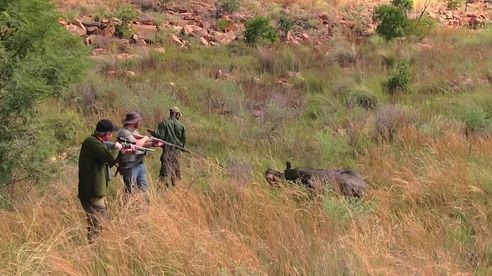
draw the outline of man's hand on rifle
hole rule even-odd
[[[165,145],[162,143],[162,142],[153,140],[152,143],[152,147],[161,147]]]
[[[116,142],[113,146],[119,150],[124,153],[129,152],[135,152],[136,150],[135,145],[131,144],[125,144],[125,146],[119,142]]]
[[[116,149],[121,150],[123,149],[123,145],[121,143],[117,142],[115,143],[114,144],[114,148],[118,148]]]

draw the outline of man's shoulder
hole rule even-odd
[[[176,125],[177,125],[182,128],[183,128],[184,130],[185,126],[181,121],[177,120],[175,121]]]
[[[129,130],[125,128],[122,128],[118,130],[118,138],[120,138],[133,139],[133,135],[132,131]]]
[[[85,144],[89,144],[100,143],[102,142],[93,135],[92,135],[88,137],[83,140],[82,144],[84,145]]]
[[[167,120],[169,121],[173,124],[181,127],[184,127],[184,125],[181,121],[176,118],[172,118],[172,119]]]

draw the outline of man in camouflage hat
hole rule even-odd
[[[163,145],[163,152],[161,156],[161,169],[159,174],[161,181],[165,182],[168,187],[167,177],[170,176],[172,186],[174,186],[181,180],[181,174],[179,162],[179,158],[181,150],[185,145],[186,140],[185,127],[179,120],[183,116],[178,107],[173,107],[169,109],[170,115],[167,120],[158,124],[156,131],[156,137],[180,148],[169,145]]]

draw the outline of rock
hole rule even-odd
[[[102,22],[82,22],[82,23],[86,28],[93,27],[101,28],[103,27],[101,23]]]
[[[209,45],[208,41],[203,37],[200,37],[200,41],[203,45],[208,47]]]
[[[142,46],[140,47],[145,46],[147,45],[147,42],[143,39],[140,38],[136,40],[136,45],[138,46]]]
[[[106,27],[102,28],[101,28],[93,33],[93,34],[98,35],[109,37],[110,37],[114,36],[115,30],[115,29],[114,25],[106,25]]]
[[[76,26],[78,25],[68,24],[70,25],[66,25],[65,28],[72,33],[76,34],[80,36],[85,36],[87,34],[86,30],[81,28],[82,27]]]
[[[96,48],[92,50],[92,55],[95,56],[106,54],[107,50],[105,49],[100,48]]]
[[[96,35],[88,35],[90,36],[86,37],[85,42],[86,45],[93,45],[95,41],[96,37]]]
[[[193,36],[199,38],[206,36],[208,34],[207,30],[195,25],[185,25],[183,29],[183,31],[186,35],[191,36]]]
[[[133,24],[133,27],[136,31],[136,35],[137,33],[138,37],[146,41],[151,41],[155,36],[157,32],[157,27],[153,25],[141,25]]]
[[[88,34],[91,34],[99,30],[99,28],[95,26],[91,26],[86,28]]]
[[[301,33],[303,34],[301,35],[303,39],[308,40],[310,39],[309,35],[305,33]]]
[[[227,45],[231,43],[232,41],[236,39],[236,36],[234,32],[231,31],[226,33],[214,32],[214,38],[216,42],[222,45]]]
[[[174,34],[173,33],[171,37],[172,39],[172,40],[181,46],[184,46],[184,44],[181,39]]]
[[[287,33],[286,40],[289,41],[293,41],[294,39],[293,35],[292,35],[291,31],[288,31]]]
[[[128,77],[135,77],[136,75],[136,73],[132,71],[126,71],[125,75]]]
[[[145,13],[143,13],[140,17],[140,23],[144,25],[154,25],[155,23],[155,17],[149,14]]]
[[[172,29],[177,33],[182,33],[184,30],[184,28],[180,26],[172,26]]]

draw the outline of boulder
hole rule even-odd
[[[87,32],[83,27],[82,29],[80,26],[72,24],[67,24],[69,25],[65,25],[65,28],[72,33],[80,36],[84,36],[88,33]]]
[[[184,35],[185,34],[189,36],[193,36],[199,38],[206,36],[208,34],[207,30],[195,25],[185,25],[183,28]]]
[[[133,24],[132,26],[136,32],[136,33],[138,36],[140,38],[148,42],[154,38],[157,32],[157,27],[154,25],[141,25]]]
[[[182,46],[184,46],[184,42],[178,37],[174,34],[172,34],[171,39],[179,45]]]
[[[208,47],[209,46],[209,42],[203,37],[200,37],[200,41],[202,45],[203,43],[203,45]]]
[[[231,32],[224,33],[218,32],[214,32],[214,40],[218,43],[222,45],[227,45],[231,43],[232,41],[236,39],[236,36],[234,32],[230,31]]]

